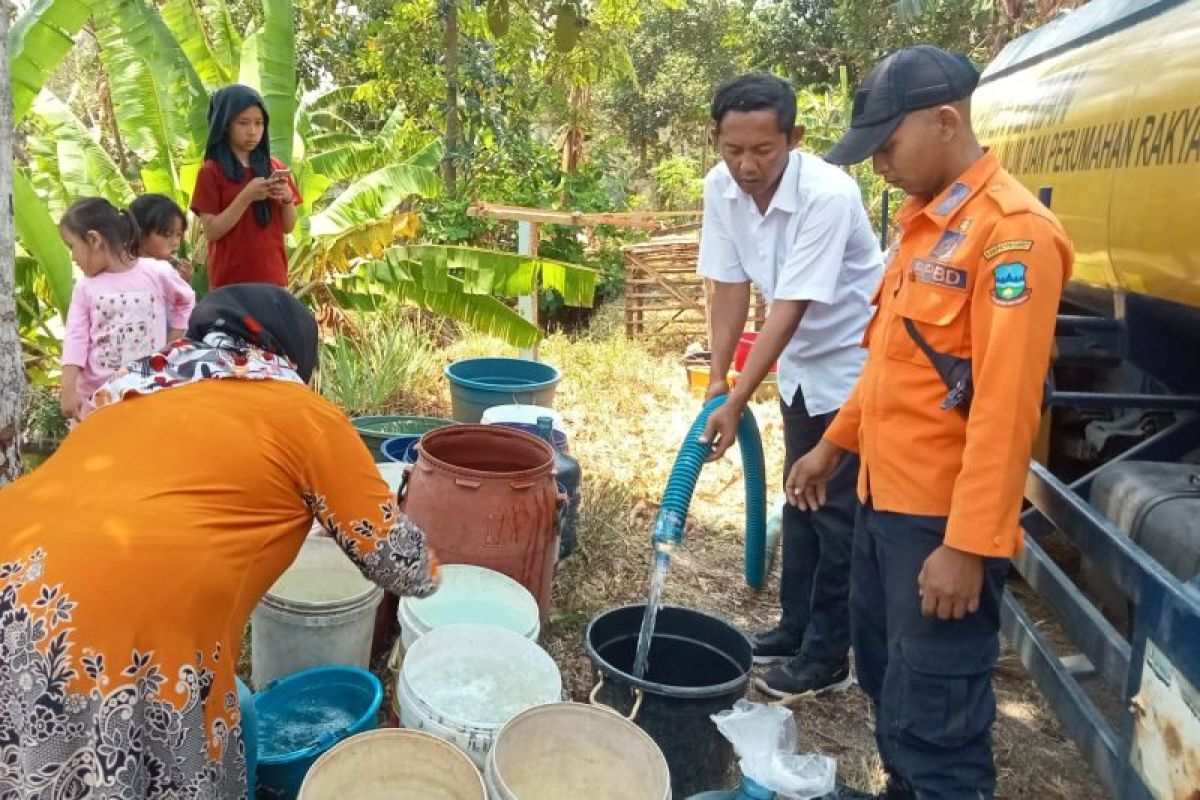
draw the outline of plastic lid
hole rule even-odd
[[[267,598],[279,604],[332,610],[344,606],[356,605],[375,592],[382,591],[364,577],[331,537],[309,535],[293,563],[268,591]]]
[[[439,568],[439,586],[437,592],[424,599],[406,598],[402,601],[414,618],[428,630],[455,624],[472,623],[503,628],[526,637],[539,626],[539,610],[535,599],[524,586],[502,573],[478,566],[458,564],[445,564]]]
[[[538,417],[547,416],[552,419],[554,429],[567,433],[562,414],[551,408],[536,405],[520,404],[509,404],[490,407],[483,412],[481,419],[481,424],[510,423],[521,423],[536,426]]]

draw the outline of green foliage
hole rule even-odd
[[[168,0],[162,6],[161,11],[164,22],[177,40],[205,86],[210,91],[232,82],[235,76],[232,68],[234,63],[230,53],[223,52],[224,48],[214,43],[207,30],[207,22],[198,0]]]
[[[133,188],[111,156],[91,135],[81,122],[62,101],[49,92],[43,92],[34,101],[32,115],[37,133],[37,145],[48,145],[54,148],[52,161],[38,163],[39,170],[52,170],[51,177],[61,184],[63,207],[51,210],[57,214],[61,213],[70,199],[93,195],[108,197],[120,206],[126,206],[134,197]]]
[[[749,4],[727,0],[690,0],[674,4],[648,4],[638,28],[632,33],[629,50],[634,69],[632,74],[612,82],[602,94],[603,112],[615,121],[631,148],[637,154],[643,174],[661,158],[678,153],[681,145],[697,149],[703,146],[709,134],[709,104],[716,86],[746,70],[750,62],[750,49],[745,35],[750,23]]]
[[[689,210],[698,208],[703,197],[703,179],[694,160],[684,156],[672,156],[659,162],[651,171],[658,207],[665,210]]]
[[[792,0],[787,3],[767,3],[757,9],[753,36],[754,63],[761,68],[780,71],[800,86],[837,84],[839,67],[847,66],[852,85],[856,85],[876,61],[896,49],[918,43],[928,43],[982,57],[993,4],[990,0],[931,0],[867,3],[856,0]]]
[[[296,56],[292,0],[263,0],[264,24],[257,46],[261,82],[259,86],[270,117],[270,146],[272,155],[285,164],[292,164],[293,126],[297,103]]]
[[[394,302],[374,313],[356,315],[357,334],[336,336],[322,345],[320,367],[316,374],[318,391],[352,416],[376,414],[413,407],[414,403],[437,392],[440,377],[434,344],[427,331],[413,322]]]
[[[469,294],[462,280],[433,265],[411,260],[396,252],[388,252],[380,259],[365,259],[348,275],[336,279],[329,288],[343,307],[366,311],[377,309],[387,301],[398,299],[459,321],[483,333],[500,338],[517,347],[530,347],[541,339],[541,331],[506,305],[489,294]]]
[[[23,441],[57,442],[65,438],[68,432],[68,423],[62,413],[57,392],[48,386],[40,385],[30,386],[23,417],[24,429],[22,437]]]
[[[15,215],[15,231],[25,251],[40,264],[53,304],[64,317],[70,300],[73,280],[72,266],[69,252],[62,242],[56,221],[51,218],[44,205],[37,196],[27,175],[23,169],[13,168],[13,205],[22,212]]]
[[[10,65],[14,124],[20,122],[51,73],[74,44],[74,37],[92,12],[91,3],[84,0],[36,0],[15,22],[9,30],[8,50]]]

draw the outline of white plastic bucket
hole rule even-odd
[[[251,619],[251,655],[252,683],[260,689],[273,680],[313,667],[340,665],[368,668],[376,611],[384,591],[365,579],[332,538],[325,536],[308,536],[294,562],[257,605]]]
[[[561,413],[550,408],[535,405],[507,404],[488,408],[482,413],[481,424],[516,423],[536,425],[539,417],[551,417],[553,428],[567,434],[567,431]]]
[[[403,480],[404,475],[411,465],[392,462],[376,463],[381,476],[389,488],[391,494],[394,499]]]
[[[661,751],[652,738],[634,724],[607,709],[575,703],[557,703],[529,709],[510,720],[499,733],[486,762],[485,781],[491,800],[558,800],[568,798],[604,798],[608,800],[671,800],[669,767]]]
[[[482,769],[497,732],[513,717],[528,708],[560,700],[562,690],[561,675],[552,658],[536,644],[518,634],[500,628],[476,625],[453,625],[435,629],[416,640],[403,659],[397,690],[403,728],[423,730],[458,746]]]
[[[474,764],[457,748],[433,736],[421,732],[393,729],[382,729],[362,733],[345,740],[321,756],[310,768],[297,796],[297,800],[487,800],[485,786]]]
[[[523,585],[503,574],[480,566],[460,564],[449,564],[440,566],[438,591],[424,599],[405,597],[400,600],[398,614],[403,649],[407,651],[419,637],[434,629],[457,624],[472,624],[493,626],[509,630],[535,642],[540,632],[539,610],[535,598]]]

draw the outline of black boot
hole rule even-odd
[[[753,635],[751,641],[753,649],[753,662],[759,664],[768,664],[786,661],[796,656],[800,650],[801,642],[800,637],[790,630],[781,625],[777,626],[767,631]]]
[[[798,656],[787,663],[771,670],[757,682],[758,687],[765,693],[777,698],[783,698],[810,692],[817,694],[833,691],[843,691],[853,683],[853,679],[850,675],[848,659],[837,662],[824,662],[808,659],[803,656]]]

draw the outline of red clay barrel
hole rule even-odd
[[[552,581],[558,550],[558,533],[556,525],[557,494],[554,475],[554,452],[549,444],[530,434],[498,426],[463,424],[434,430],[424,436],[419,447],[419,455],[408,480],[402,509],[425,533],[440,562],[477,565],[499,571],[524,585],[536,597],[544,624],[549,611]]]

